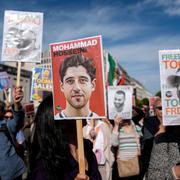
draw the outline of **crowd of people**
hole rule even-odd
[[[114,180],[118,179],[141,180],[171,180],[180,178],[180,126],[163,126],[162,119],[162,106],[160,97],[156,99],[154,106],[155,116],[150,116],[147,110],[146,115],[139,107],[133,107],[133,119],[125,120],[116,114],[114,120],[103,119],[83,120],[83,124],[85,171],[85,175],[79,173],[78,157],[77,144],[76,120],[68,120],[54,121],[53,106],[53,100],[52,95],[47,96],[40,104],[37,109],[34,119],[30,121],[25,118],[24,112],[21,103],[23,96],[22,87],[14,87],[13,100],[13,106],[7,106],[4,102],[0,101],[0,180],[57,180],[61,179],[68,180],[102,180]],[[125,170],[123,166],[128,163],[129,167]],[[29,135],[25,132],[29,129]]]

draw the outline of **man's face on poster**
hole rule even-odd
[[[61,89],[64,94],[66,98],[66,100],[73,108],[80,109],[84,107],[88,103],[92,93],[95,89],[95,79],[92,81],[86,70],[83,66],[80,66],[76,67],[69,67],[67,70],[63,79],[63,81],[61,84]]]
[[[27,51],[31,49],[35,48],[35,35],[33,31],[29,30],[20,30],[17,28],[10,28],[8,31],[7,35],[6,36],[6,40],[8,44],[9,48],[18,48],[18,49],[23,51]]]
[[[124,104],[125,98],[124,94],[120,93],[122,94],[118,94],[116,93],[114,97],[114,105],[116,109],[117,109],[121,108]]]

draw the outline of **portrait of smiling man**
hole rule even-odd
[[[85,117],[90,118],[88,117],[96,118],[99,116],[98,115],[90,110],[90,99],[92,94],[96,87],[96,68],[92,60],[85,57],[81,54],[77,54],[68,57],[63,60],[61,64],[59,69],[60,81],[60,86],[61,90],[64,94],[66,100],[66,104],[65,109],[62,109],[60,113],[55,114],[55,119],[73,117]]]
[[[122,86],[109,86],[108,89],[108,109],[109,119],[114,119],[117,115],[121,117],[123,119],[131,119],[132,117],[132,98],[133,90],[132,86],[124,85],[120,85]]]

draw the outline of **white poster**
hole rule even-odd
[[[132,98],[133,90],[132,86],[108,86],[108,105],[109,119],[114,119],[116,115],[118,115],[123,119],[131,119],[132,117]]]
[[[162,50],[160,51],[159,52],[160,72],[161,82],[162,104],[163,122],[164,126],[171,125],[180,125],[180,50]]]
[[[4,28],[3,35],[2,56],[2,61],[12,61],[31,62],[40,62],[41,60],[42,39],[43,23],[43,13],[34,12],[12,11],[5,11],[4,18]]]

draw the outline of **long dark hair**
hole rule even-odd
[[[41,162],[45,171],[48,180],[54,180],[63,179],[63,175],[67,166],[67,154],[69,151],[67,142],[63,134],[63,131],[60,123],[59,123],[54,120],[53,111],[53,106],[52,95],[49,95],[49,96],[45,98],[39,106],[35,117],[35,130],[32,147],[31,164],[31,169],[32,171],[35,166],[35,162]]]

